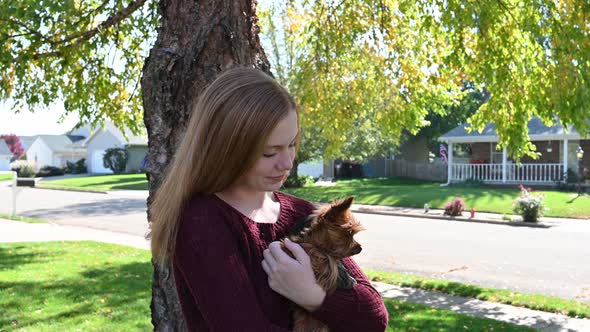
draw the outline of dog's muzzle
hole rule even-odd
[[[355,255],[361,252],[362,251],[362,247],[359,245],[355,247],[354,248],[352,252],[352,255]]]

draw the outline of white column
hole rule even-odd
[[[563,174],[564,180],[567,175],[568,171],[568,140],[566,139],[564,139],[563,144],[563,161],[564,159],[563,166],[564,164]]]
[[[448,179],[447,183],[450,183],[451,181],[452,172],[453,156],[453,144],[452,142],[448,142],[448,147],[447,151],[448,157],[447,156],[448,162]]]
[[[12,171],[12,177],[13,175],[12,182],[12,217],[16,217],[16,205],[17,185],[17,173],[16,171]]]
[[[505,183],[507,179],[507,149],[505,148],[503,149],[502,160],[502,182]]]

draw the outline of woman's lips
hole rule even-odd
[[[284,180],[285,176],[286,175],[281,175],[283,176],[273,177],[269,177],[267,178],[273,182],[280,182]]]

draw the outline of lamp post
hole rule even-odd
[[[581,147],[582,146],[579,146],[576,151],[576,155],[578,162],[578,194],[580,194],[582,190],[581,189],[581,180],[583,171],[582,170],[582,161],[584,153],[584,152]]]

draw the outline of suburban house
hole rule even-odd
[[[25,151],[25,153],[38,136],[19,136],[21,145],[22,147]]]
[[[112,171],[103,166],[103,157],[106,149],[116,147],[123,148],[127,148],[128,158],[126,172],[135,172],[140,171],[142,163],[147,153],[148,148],[147,141],[147,137],[142,135],[134,135],[130,130],[126,129],[125,134],[110,122],[106,122],[102,128],[94,130],[90,129],[88,126],[70,131],[69,135],[81,135],[87,137],[83,140],[71,144],[72,148],[85,150],[85,155],[87,168],[89,173],[112,173]]]
[[[75,162],[81,159],[85,159],[88,173],[113,173],[103,166],[103,156],[106,149],[116,147],[127,148],[128,158],[126,172],[133,172],[140,171],[142,163],[147,153],[147,137],[135,135],[125,129],[125,136],[113,123],[107,122],[102,128],[94,129],[87,126],[72,130],[62,135],[52,135],[20,136],[25,151],[27,160],[35,165],[36,170],[46,166],[64,167],[68,161]]]
[[[586,138],[589,133],[581,135],[570,126],[567,131],[559,122],[550,127],[545,126],[541,120],[535,117],[528,122],[529,137],[541,156],[535,160],[525,156],[521,161],[521,165],[517,165],[507,156],[506,149],[500,150],[496,148],[498,138],[493,124],[487,124],[481,133],[474,131],[468,133],[464,125],[460,125],[438,139],[448,144],[448,152],[447,175],[449,183],[473,179],[492,184],[510,184],[521,183],[550,185],[567,180],[568,174],[577,178],[580,168],[590,168],[590,140]],[[580,149],[586,152],[579,164],[577,153]]]
[[[37,170],[44,166],[50,166],[61,167],[65,165],[67,161],[73,162],[86,157],[84,149],[71,148],[73,143],[83,140],[84,136],[70,135],[38,135],[25,150],[27,160],[35,165]]]
[[[439,160],[431,160],[431,157],[427,139],[423,137],[417,137],[413,136],[400,146],[395,154],[384,156],[376,156],[366,160],[361,164],[346,160],[330,160],[323,166],[323,177],[356,177],[360,176],[369,178],[374,177],[391,177],[395,176],[404,177],[435,181],[444,181],[446,176],[446,169],[442,169],[443,166]],[[349,170],[342,172],[343,167]],[[432,162],[437,164],[432,167]]]
[[[0,171],[9,171],[10,169],[10,162],[13,155],[5,141],[6,140],[0,139]]]

